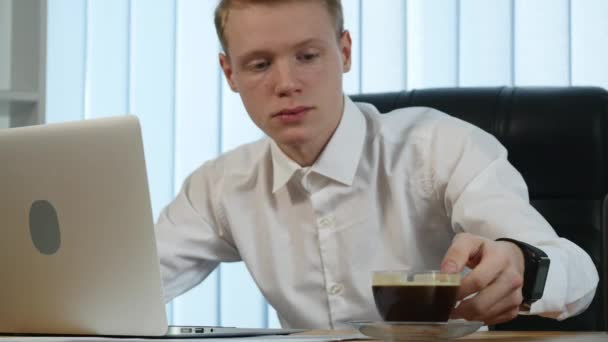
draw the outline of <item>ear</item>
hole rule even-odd
[[[238,93],[238,88],[235,81],[234,80],[233,76],[234,76],[233,70],[230,63],[230,58],[225,54],[220,52],[219,57],[219,62],[227,81],[229,85],[232,90],[233,91]]]
[[[350,71],[351,65],[351,55],[352,43],[349,31],[345,30],[342,34],[339,41],[342,58],[343,70],[344,73]]]

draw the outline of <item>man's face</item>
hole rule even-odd
[[[220,62],[232,90],[239,92],[246,109],[257,126],[281,146],[300,147],[324,145],[337,126],[343,112],[342,74],[350,69],[350,36],[346,31],[338,42],[332,19],[322,1],[297,1],[266,5],[260,4],[231,9],[225,29],[228,56],[220,54]]]

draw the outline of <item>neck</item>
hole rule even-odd
[[[302,167],[307,167],[312,165],[319,157],[327,143],[330,139],[326,139],[321,146],[310,146],[313,144],[309,144],[305,146],[299,145],[295,146],[291,145],[278,145],[281,150],[291,159],[295,162]]]

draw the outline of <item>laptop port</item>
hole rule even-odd
[[[195,328],[195,333],[204,333],[205,329],[203,328]]]
[[[192,328],[190,328],[182,327],[180,330],[181,333],[192,333]]]

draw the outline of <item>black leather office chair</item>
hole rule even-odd
[[[413,106],[426,106],[435,108],[474,124],[492,134],[508,149],[510,162],[521,172],[529,187],[531,203],[552,225],[559,235],[576,243],[590,254],[600,274],[600,282],[594,299],[590,307],[582,314],[560,322],[539,317],[519,317],[511,322],[493,327],[498,330],[595,330],[604,331],[608,328],[606,275],[608,271],[606,256],[608,204],[606,198],[608,191],[608,94],[605,89],[592,87],[530,87],[522,88],[498,87],[494,88],[459,88],[429,89],[377,94],[363,94],[352,96],[355,101],[372,103],[383,113],[398,108]]]

